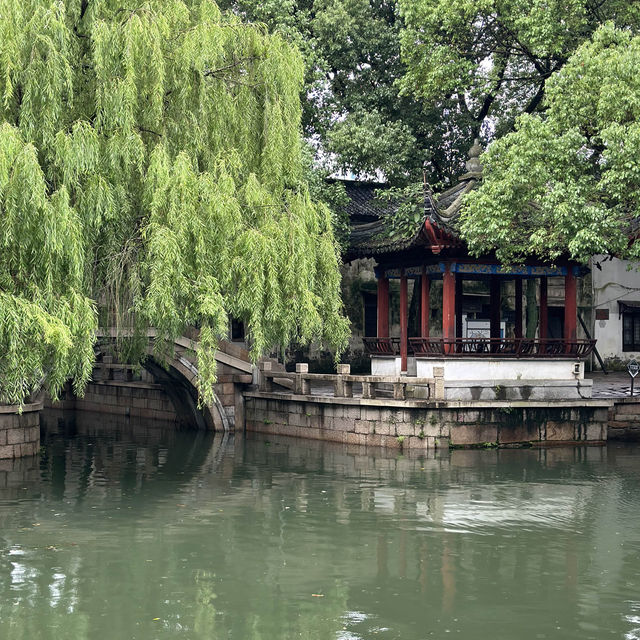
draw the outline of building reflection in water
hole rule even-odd
[[[614,604],[639,585],[640,555],[629,557],[629,549],[640,550],[636,535],[639,514],[638,451],[594,448],[514,451],[465,451],[416,457],[378,450],[260,436],[230,438],[164,429],[162,425],[112,423],[85,415],[67,423],[64,416],[50,416],[40,458],[0,462],[0,638],[61,638],[186,637],[287,638],[422,638],[451,631],[474,637],[491,628],[495,637],[550,635],[556,627],[595,634],[605,624],[619,634],[631,633],[637,611]],[[513,616],[497,630],[495,620],[503,620],[506,602]]]

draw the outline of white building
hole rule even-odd
[[[594,336],[597,340],[596,347],[607,366],[615,367],[633,358],[640,359],[640,264],[603,256],[596,256],[591,260]]]

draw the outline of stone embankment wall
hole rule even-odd
[[[607,424],[609,403],[592,401],[588,403],[544,403],[516,406],[512,403],[430,403],[418,401],[370,400],[259,392],[245,392],[246,431],[324,440],[351,444],[416,449],[447,448],[451,446],[514,446],[519,444],[602,443],[607,440]]]
[[[615,403],[609,412],[609,426],[608,437],[613,440],[636,441],[640,440],[640,398],[616,398]]]
[[[21,407],[4,405],[0,406],[0,459],[9,459],[35,455],[39,452],[40,442],[40,426],[39,413],[43,406],[41,402],[26,404]]]
[[[177,415],[172,402],[160,385],[147,382],[107,382],[93,382],[88,384],[83,397],[78,397],[71,400],[73,407],[65,405],[65,408],[72,408],[77,411],[85,411],[168,421],[177,421]]]

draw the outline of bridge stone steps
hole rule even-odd
[[[248,351],[238,345],[235,345],[227,341],[221,341],[215,355],[217,361],[224,364],[245,374],[253,374],[253,366],[250,361]],[[191,351],[196,351],[198,347],[197,337],[198,332],[195,329],[189,332],[191,336],[182,336],[175,339],[175,344],[183,349]],[[114,338],[128,334],[132,335],[134,331],[125,329],[118,329],[114,327],[104,329],[100,329],[97,333],[97,337],[109,337]],[[152,328],[147,331],[147,338],[152,339],[157,337],[157,331]],[[180,355],[194,364],[196,359],[184,352],[183,351]]]

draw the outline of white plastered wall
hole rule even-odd
[[[417,357],[417,377],[433,378],[433,367],[443,368],[445,381],[474,380],[490,383],[496,380],[528,381],[537,380],[580,380],[584,378],[584,363],[568,359],[555,359],[539,358],[535,359],[475,358],[454,357],[441,359]]]
[[[640,358],[640,352],[624,352],[622,337],[622,318],[619,312],[619,302],[640,303],[640,265],[636,264],[629,269],[630,262],[617,259],[606,259],[602,256],[597,256],[592,259],[593,302],[594,310],[606,309],[610,312],[608,320],[594,320],[594,337],[597,341],[596,346],[603,360],[612,359],[628,360],[632,358]]]

